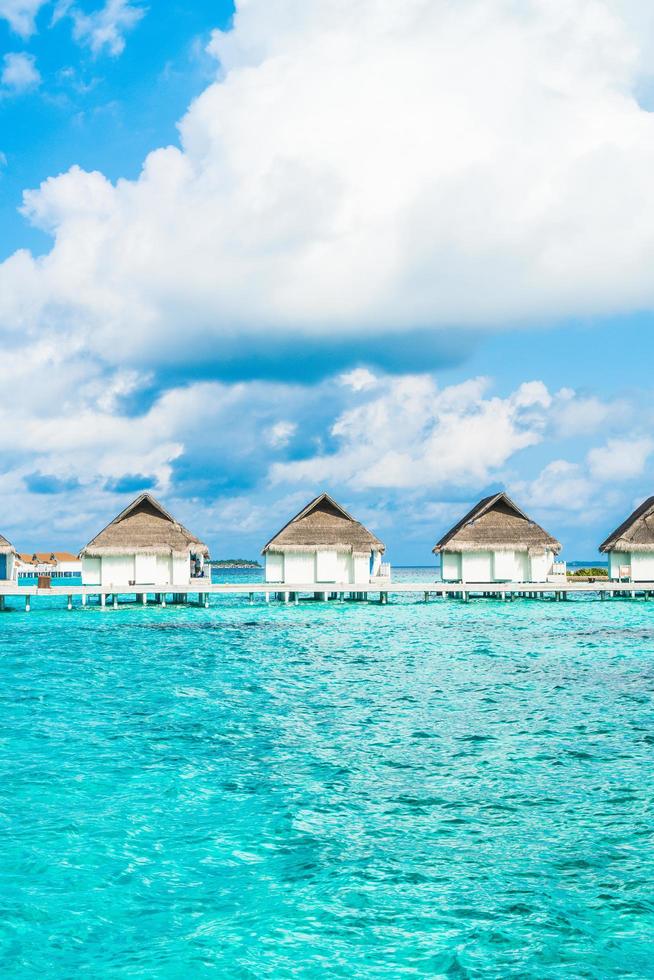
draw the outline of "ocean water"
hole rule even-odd
[[[370,603],[248,604],[244,598],[214,598],[210,607],[64,609],[62,595],[35,600],[29,616],[14,602],[0,618],[0,973],[1,977],[235,978],[564,978],[654,977],[654,602],[577,598],[566,603],[495,600]]]

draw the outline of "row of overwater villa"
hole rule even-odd
[[[200,593],[210,580],[207,546],[181,524],[149,493],[143,493],[92,539],[80,553],[83,586],[116,593],[125,590],[162,593],[193,588]],[[323,492],[287,523],[264,547],[266,585],[292,591],[371,591],[391,585],[391,566],[383,561],[385,544],[328,495]],[[433,551],[441,557],[441,582],[479,585],[498,583],[521,585],[565,581],[565,565],[557,560],[562,545],[502,492],[482,499],[434,545]],[[600,545],[600,551],[607,555],[609,580],[654,583],[654,496],[647,499]],[[0,535],[0,583],[14,583],[19,565],[17,553],[8,540]]]

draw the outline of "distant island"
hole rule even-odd
[[[209,563],[214,567],[221,568],[262,568],[261,564],[255,560],[251,560],[238,558],[236,559],[214,560]]]

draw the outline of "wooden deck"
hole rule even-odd
[[[116,607],[130,598],[137,603],[165,605],[194,602],[206,609],[212,599],[219,600],[221,596],[244,596],[249,602],[274,600],[295,604],[308,599],[326,601],[377,601],[385,605],[395,596],[415,596],[418,602],[449,598],[465,602],[475,598],[488,598],[506,601],[523,598],[558,601],[581,595],[590,596],[604,600],[615,597],[647,599],[654,599],[654,582],[616,582],[601,580],[592,582],[484,583],[400,582],[383,585],[379,583],[360,584],[342,583],[319,587],[304,583],[278,585],[267,583],[246,583],[212,584],[198,581],[187,586],[166,587],[165,591],[152,585],[121,587],[119,593],[112,587],[88,586],[62,586],[41,590],[36,585],[22,586],[12,583],[0,584],[0,610],[15,606],[6,599],[23,599],[27,612],[31,609],[32,599],[40,597],[58,598],[67,609],[94,604],[106,607]]]

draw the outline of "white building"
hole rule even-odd
[[[0,534],[0,582],[15,581],[16,575],[16,553],[14,548],[7,539]]]
[[[122,586],[145,586],[158,587],[189,586],[192,578],[203,572],[204,560],[208,555],[207,546],[180,524],[148,493],[143,493],[124,510],[81,551],[83,584],[118,588]]]
[[[622,579],[645,582],[654,582],[654,496],[650,496],[600,545],[600,552],[607,554],[609,566],[609,578],[616,580]]]
[[[443,581],[479,583],[506,582],[545,582],[555,571],[555,558],[561,549],[561,544],[527,516],[504,492],[483,499],[443,536],[432,551],[441,556],[441,573]]]
[[[82,562],[77,556],[69,552],[58,551],[56,552],[22,553],[17,555],[17,570],[20,575],[51,575],[57,577],[68,577],[82,575]]]
[[[318,589],[325,585],[368,585],[382,577],[385,582],[390,581],[390,566],[381,563],[385,548],[383,543],[330,497],[326,492],[312,501],[274,536],[263,549],[266,568],[266,582],[309,586]]]

